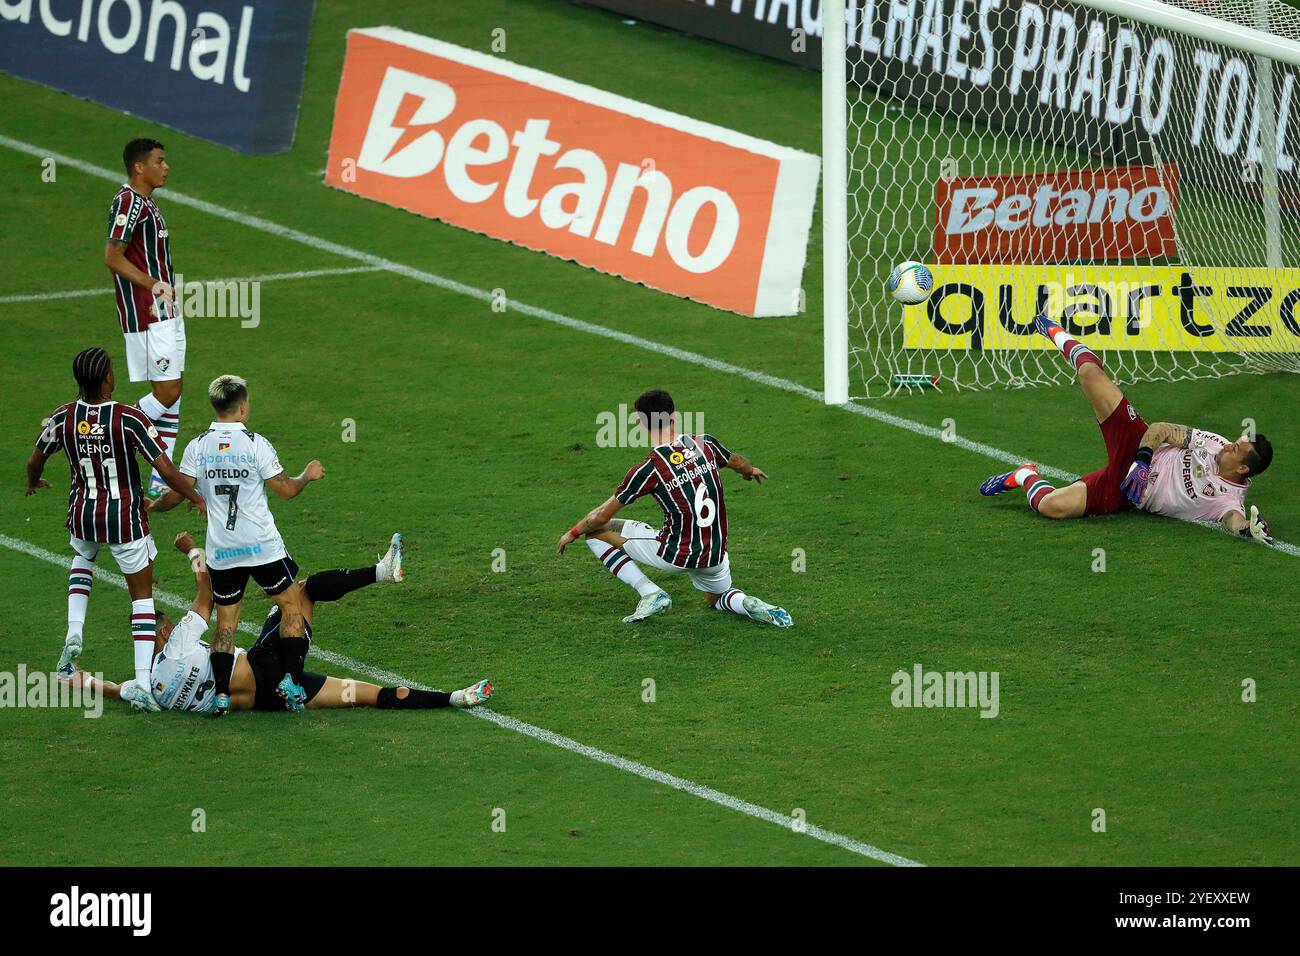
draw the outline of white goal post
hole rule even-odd
[[[1210,377],[1249,372],[1300,370],[1300,11],[1274,0],[822,0],[824,399],[829,404],[921,390],[1035,386],[1066,382],[1069,373],[1032,331],[1032,315],[1045,310],[1088,341],[1119,382]],[[894,263],[921,260],[935,273],[936,288],[928,303],[905,307],[889,299],[883,283]]]

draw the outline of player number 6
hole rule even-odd
[[[713,523],[716,515],[716,506],[712,499],[707,496],[707,487],[703,484],[699,484],[696,489],[694,507],[699,527],[704,528],[710,527]]]

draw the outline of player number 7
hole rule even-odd
[[[238,514],[237,500],[239,491],[239,485],[214,485],[213,490],[217,496],[227,496],[229,500],[227,520],[225,526],[227,530],[234,530]]]

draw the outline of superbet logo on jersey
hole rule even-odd
[[[820,164],[818,157],[707,124],[500,59],[393,28],[349,31],[347,55],[335,110],[326,183],[363,196],[715,306],[749,315],[789,315],[800,310],[802,277]]]
[[[1176,255],[1174,220],[1178,197],[1178,169],[1173,163],[1162,167],[1132,166],[980,177],[940,178],[936,188],[937,217],[934,238],[936,263],[1053,263],[1165,257]]]

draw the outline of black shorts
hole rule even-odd
[[[279,560],[262,565],[237,567],[225,569],[208,568],[213,590],[214,604],[227,606],[238,604],[242,601],[249,577],[257,583],[268,597],[273,597],[285,591],[295,580],[299,569],[292,557],[287,556]]]
[[[285,673],[281,663],[279,644],[280,636],[279,627],[280,613],[276,607],[268,616],[258,640],[246,654],[255,680],[254,710],[284,711],[285,705],[276,690]],[[302,686],[306,693],[306,701],[312,700],[319,692],[326,679],[324,675],[304,672],[302,676]],[[310,643],[312,634],[310,626],[305,624],[305,635]]]

